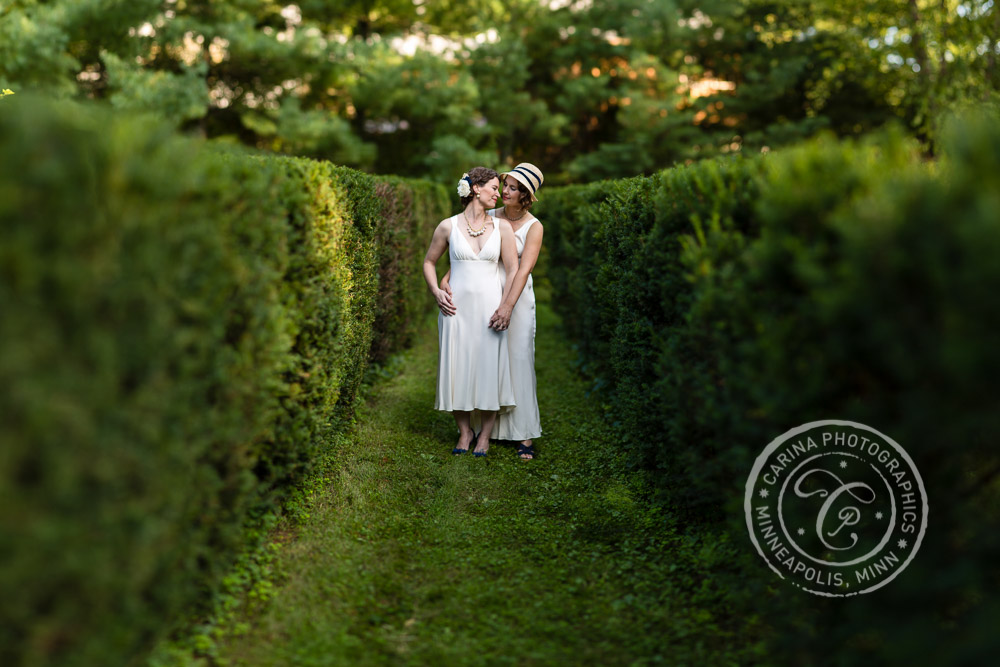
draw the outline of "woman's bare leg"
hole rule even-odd
[[[470,413],[466,411],[454,411],[453,414],[460,433],[456,449],[467,452],[472,443],[473,433],[470,424]]]
[[[474,450],[477,453],[486,453],[489,449],[489,439],[492,428],[497,417],[497,412],[487,412],[483,411],[481,414],[482,418],[481,431]]]

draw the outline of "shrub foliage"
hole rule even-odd
[[[795,609],[793,620],[778,620],[776,651],[807,663],[902,662],[976,663],[1000,649],[994,629],[1000,618],[1000,450],[1000,412],[995,408],[1000,352],[994,337],[1000,321],[1000,122],[970,116],[948,130],[947,152],[935,163],[922,162],[912,143],[890,132],[862,141],[840,142],[828,137],[767,157],[701,162],[648,177],[549,190],[537,213],[546,225],[553,293],[616,422],[618,443],[628,449],[635,464],[651,471],[669,501],[694,517],[730,521],[733,534],[743,535],[742,490],[754,459],[774,437],[803,422],[843,418],[868,424],[902,444],[922,473],[930,500],[930,526],[922,549],[903,575],[876,593],[844,601],[813,598],[787,586],[758,598],[755,612]],[[773,577],[762,563],[754,563],[746,576]]]
[[[349,417],[370,352],[379,360],[408,342],[416,309],[426,305],[426,295],[417,281],[419,254],[446,205],[441,187],[418,181],[378,178],[317,161],[226,152],[173,136],[158,124],[83,107],[57,108],[21,96],[5,102],[0,119],[0,379],[0,592],[0,661],[4,664],[128,664],[171,628],[179,611],[205,596],[231,562],[247,514],[278,500]]]

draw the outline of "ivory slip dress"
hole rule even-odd
[[[448,240],[453,302],[457,310],[455,315],[447,316],[439,312],[439,357],[435,409],[443,411],[497,411],[516,405],[511,381],[507,331],[497,332],[488,326],[491,317],[501,302],[505,274],[499,270],[501,240],[497,224],[480,251],[476,253],[458,226],[461,215],[451,217],[451,231]]]
[[[507,332],[508,336],[507,342],[511,376],[516,400],[516,407],[500,413],[491,432],[492,439],[519,441],[537,438],[542,435],[537,397],[534,358],[534,341],[536,330],[535,303],[532,277],[529,273],[525,286],[514,307]],[[521,226],[514,234],[519,261],[524,250],[528,230],[538,219],[532,219]],[[505,281],[505,274],[500,274],[501,281]],[[495,210],[490,210],[490,215],[495,215]],[[473,424],[477,431],[479,425]]]

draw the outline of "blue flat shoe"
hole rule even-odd
[[[535,460],[537,457],[537,453],[535,452],[533,443],[530,445],[525,445],[522,443],[518,445],[516,453],[518,457],[522,460],[526,461]],[[531,457],[529,458],[521,458],[525,454]]]
[[[489,451],[479,452],[475,452],[474,450],[473,455],[476,457],[486,457],[488,452]],[[474,443],[478,441],[478,435],[480,434],[474,434],[473,444]]]
[[[472,440],[470,443],[470,447],[463,449],[457,447],[453,448],[452,453],[454,455],[460,455],[468,452],[472,446],[472,443],[475,443],[478,438],[478,433],[477,435],[474,431],[474,435]]]
[[[468,452],[470,448],[461,449],[455,446],[452,451],[452,455],[460,455]],[[477,436],[474,432],[474,436],[472,442],[476,442]],[[471,442],[470,446],[471,448]]]

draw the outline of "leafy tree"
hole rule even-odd
[[[493,162],[492,153],[477,151],[488,131],[479,109],[480,91],[472,75],[444,59],[425,53],[403,58],[380,43],[373,47],[355,49],[357,77],[350,89],[356,116],[365,123],[357,129],[378,148],[376,167],[379,171],[419,174],[447,174],[456,178],[471,164]]]
[[[835,4],[813,0],[505,0],[487,0],[471,5],[453,0],[123,0],[15,0],[0,7],[0,85],[59,96],[100,98],[120,107],[162,115],[186,130],[271,150],[317,157],[381,172],[419,172],[448,181],[471,163],[510,164],[529,159],[543,168],[551,182],[629,175],[719,153],[766,150],[829,129],[841,135],[858,135],[895,120],[909,126],[933,150],[938,119],[956,107],[997,103],[1000,9],[983,0],[848,0]]]
[[[684,9],[692,57],[705,71],[735,84],[735,93],[722,98],[728,111],[722,114],[710,113],[705,129],[717,136],[738,134],[741,143],[754,149],[795,141],[825,127],[843,135],[862,133],[893,120],[904,122],[927,139],[937,118],[966,99],[995,95],[998,83],[991,64],[997,54],[1000,14],[990,3],[949,0],[908,0],[902,13],[899,2],[850,0],[839,3],[792,0],[741,0],[737,2],[686,2]],[[738,133],[720,130],[718,124],[734,117]]]

